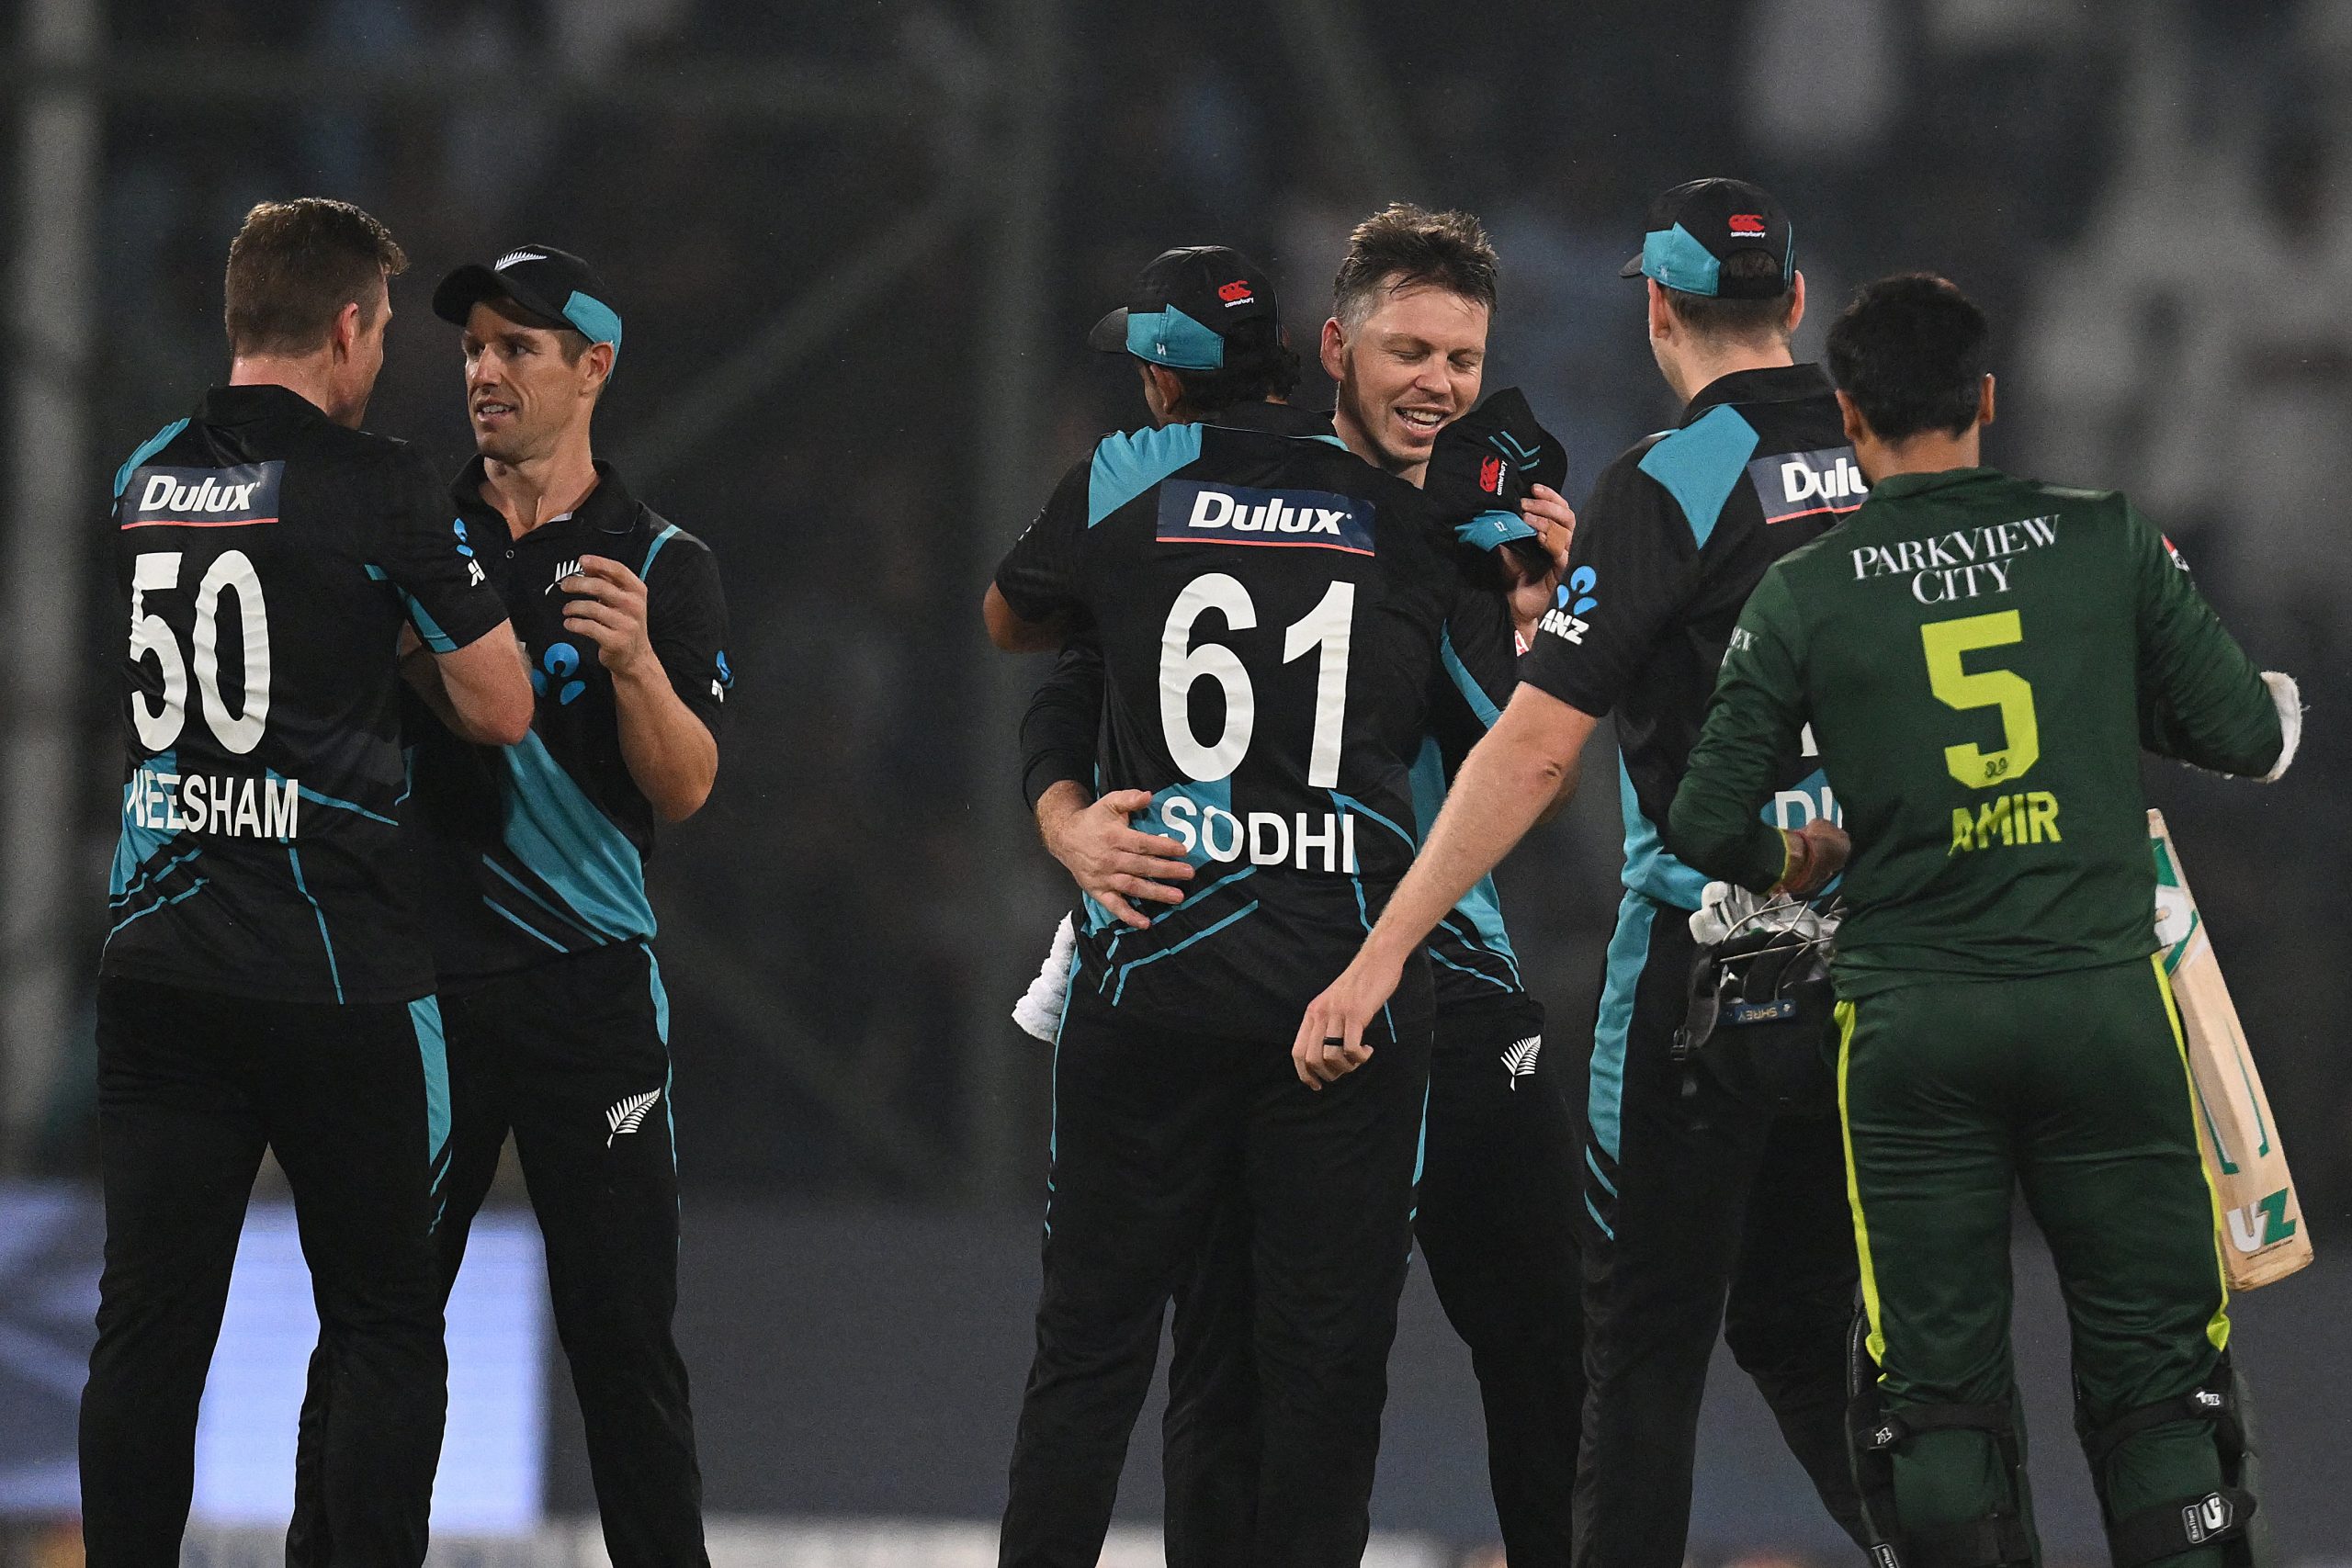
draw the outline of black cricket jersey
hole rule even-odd
[[[1487,551],[1465,544],[1456,550],[1454,600],[1441,635],[1440,667],[1434,674],[1423,736],[1413,756],[1410,776],[1416,829],[1425,840],[1464,759],[1498,718],[1518,677],[1516,637],[1500,577]],[[1440,1011],[1517,1002],[1524,998],[1524,987],[1491,874],[1482,878],[1432,930],[1426,942]]]
[[[1487,551],[1466,545],[1458,552],[1454,598],[1440,639],[1441,664],[1431,680],[1425,734],[1413,754],[1409,778],[1416,830],[1425,840],[1464,758],[1498,717],[1516,679],[1517,649],[1507,600]],[[1032,811],[1049,786],[1066,779],[1095,793],[1103,713],[1103,666],[1100,646],[1092,633],[1070,639],[1032,699],[1023,719],[1023,791]],[[1515,1002],[1525,998],[1524,987],[1490,875],[1483,879],[1432,931],[1427,943],[1438,1010]]]
[[[1726,374],[1696,394],[1678,427],[1638,442],[1604,468],[1581,515],[1556,606],[1544,615],[1520,677],[1585,713],[1616,716],[1625,838],[1624,886],[1666,904],[1695,910],[1707,879],[1663,850],[1657,824],[1665,821],[1701,728],[1738,614],[1767,568],[1860,507],[1869,495],[1827,378],[1815,365]],[[1767,817],[1790,829],[1838,810],[1825,777],[1809,753],[1790,761]]]
[[[558,586],[586,555],[616,560],[647,582],[649,638],[673,692],[717,736],[734,676],[726,654],[727,617],[716,558],[706,545],[633,498],[611,465],[597,461],[598,483],[578,508],[514,538],[503,514],[482,499],[483,460],[467,465],[449,492],[458,528],[483,564],[523,645],[537,698],[531,731],[516,745],[496,749],[470,744],[412,704],[417,855],[423,863],[435,957],[445,990],[610,943],[652,938],[657,926],[645,888],[645,865],[655,846],[656,815],[626,768],[612,682],[592,642],[563,627],[566,595]]]
[[[1097,789],[1142,788],[1156,797],[1134,826],[1176,839],[1198,871],[1184,903],[1159,910],[1149,931],[1135,931],[1090,904],[1072,979],[1140,1022],[1288,1040],[1306,1005],[1344,967],[1416,852],[1410,765],[1419,745],[1454,581],[1451,544],[1419,491],[1355,457],[1331,432],[1328,415],[1254,403],[1201,423],[1111,434],[1072,469],[998,570],[995,585],[1017,615],[1096,634],[1106,675]],[[1424,1022],[1430,1007],[1424,973],[1401,989],[1389,1019]]]
[[[116,566],[130,633],[121,670],[127,768],[102,974],[288,1002],[376,1003],[414,1000],[434,990],[434,971],[397,848],[407,788],[399,739],[397,647],[405,619],[438,651],[453,651],[499,626],[507,612],[451,519],[425,462],[402,442],[339,426],[296,392],[273,385],[211,389],[194,412],[141,446],[115,475]]]

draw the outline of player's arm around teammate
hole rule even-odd
[[[1980,465],[1980,431],[1995,412],[1985,318],[1947,281],[1913,276],[1871,285],[1831,331],[1829,360],[1871,499],[1843,530],[1774,566],[1747,604],[1669,823],[1668,841],[1700,869],[1755,889],[1846,875],[1835,970],[1842,1032],[1838,1078],[1852,1213],[1870,1323],[1855,1455],[1876,1533],[1912,1561],[1987,1567],[2036,1562],[2009,1350],[2009,1214],[2018,1188],[2052,1247],[2072,1324],[2077,1419],[2118,1565],[2216,1568],[2250,1562],[2253,1500],[2237,1425],[2214,1204],[2201,1165],[2177,1016],[2153,936],[2154,878],[2138,769],[2142,739],[2229,773],[2276,777],[2301,721],[2291,681],[2260,673],[2211,614],[2167,543],[2117,495],[2019,481]],[[1852,837],[1792,841],[1756,821],[1774,765],[1810,723]]]
[[[458,536],[512,610],[537,695],[531,730],[515,744],[485,750],[424,722],[413,748],[416,855],[424,874],[447,1018],[453,1157],[436,1237],[446,1293],[511,1131],[545,1243],[556,1328],[571,1367],[607,1550],[616,1568],[695,1568],[706,1561],[688,1379],[673,1335],[680,1223],[666,994],[652,943],[656,927],[643,876],[661,824],[690,817],[710,792],[731,673],[725,657],[726,611],[714,554],[631,495],[616,469],[594,457],[592,422],[621,352],[622,322],[605,283],[576,255],[534,244],[448,275],[435,292],[435,311],[461,330],[466,404],[478,454],[447,493]]]
[[[382,361],[390,277],[406,261],[380,223],[345,203],[310,199],[254,207],[229,253],[225,314],[233,361],[229,380],[133,454],[115,477],[117,559],[131,631],[120,678],[127,766],[97,1000],[97,1112],[107,1233],[95,1346],[81,1405],[80,1458],[85,1551],[97,1568],[155,1568],[177,1562],[193,1484],[193,1434],[252,1184],[265,1150],[274,1152],[289,1186],[321,1323],[316,1366],[342,1393],[334,1418],[317,1427],[318,1513],[345,1544],[345,1560],[413,1568],[423,1561],[447,1381],[428,1227],[446,1146],[442,1032],[428,949],[397,872],[401,800],[393,651],[404,619],[426,626],[460,721],[488,739],[518,739],[528,722],[529,693],[503,606],[458,550],[421,459],[401,445],[358,429]]]

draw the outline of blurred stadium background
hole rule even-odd
[[[453,467],[468,453],[455,335],[424,307],[432,278],[528,240],[581,251],[609,278],[629,328],[600,440],[642,495],[718,548],[727,572],[740,688],[718,795],[654,866],[673,998],[685,1203],[682,1335],[695,1380],[718,1562],[888,1567],[985,1563],[1026,1349],[1046,1119],[1045,1056],[1005,1021],[1065,897],[1019,807],[1012,725],[1038,666],[989,654],[975,613],[985,577],[1061,467],[1137,412],[1131,372],[1083,352],[1082,331],[1158,249],[1213,240],[1247,248],[1283,281],[1295,342],[1310,342],[1346,229],[1392,197],[1480,212],[1505,265],[1488,387],[1521,384],[1573,454],[1572,501],[1610,453],[1673,417],[1618,265],[1656,189],[1708,172],[1766,182],[1794,213],[1815,310],[1804,351],[1855,283],[1896,268],[1940,270],[1987,304],[2001,333],[1995,463],[2052,479],[2125,489],[2171,532],[2256,656],[2302,676],[2313,728],[2295,776],[2264,793],[2154,768],[2267,1076],[2323,1262],[2242,1307],[2241,1341],[2268,1420],[2272,1512],[2291,1562],[2352,1562],[2341,1433],[2352,1360],[2340,1240],[2352,1215],[2352,964],[2345,962],[2346,523],[2352,511],[2352,3],[2240,0],[1491,0],[1439,9],[1391,0],[1197,0],[1182,8],[1045,0],[17,0],[6,21],[0,556],[0,1562],[74,1563],[73,1416],[96,1291],[91,994],[119,758],[107,684],[121,636],[100,522],[112,466],[219,372],[224,246],[249,203],[301,193],[347,197],[384,217],[413,255],[370,421]],[[554,1567],[602,1561],[566,1378],[547,1330],[520,1183],[451,1314],[458,1367],[436,1562]],[[271,1561],[308,1304],[276,1189],[264,1185],[209,1403],[193,1563]],[[1468,1363],[1417,1276],[1399,1346],[1377,1518],[1383,1562],[1473,1562],[1491,1527]],[[1589,1017],[1618,861],[1613,760],[1600,757],[1579,805],[1506,868],[1505,898],[1560,1038]],[[1728,1362],[1709,1405],[1694,1550],[1702,1565],[1848,1562]],[[2055,1291],[2025,1245],[2019,1359],[2035,1390],[2041,1509],[2055,1563],[2104,1562],[2066,1422]],[[1155,1563],[1156,1444],[1148,1416],[1132,1454],[1119,1563]]]

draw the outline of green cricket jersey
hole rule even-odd
[[[1758,812],[1806,740],[1814,742],[1854,846],[1842,889],[1850,911],[1838,939],[1837,979],[1848,997],[1885,989],[1925,974],[1991,976],[2046,973],[2140,959],[2154,950],[2153,880],[2137,754],[2145,748],[2211,770],[2259,776],[2280,760],[2281,712],[2259,673],[2196,590],[2177,550],[2117,493],[2061,489],[1980,468],[1887,477],[1844,525],[1772,565],[1747,604],[1722,666],[1711,711],[1671,811],[1668,847],[1706,874],[1763,891],[1784,871],[1783,840]]]

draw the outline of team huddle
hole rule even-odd
[[[983,610],[996,646],[1057,656],[1021,726],[1020,773],[1045,842],[1082,894],[1016,1018],[1053,1045],[1053,1133],[1035,1353],[1012,1450],[1004,1568],[1093,1568],[1172,1307],[1164,1484],[1170,1568],[1338,1568],[1363,1559],[1398,1300],[1416,1244],[1478,1378],[1495,1506],[1512,1568],[1676,1568],[1684,1559],[1702,1386],[1718,1336],[1758,1385],[1827,1511],[1878,1568],[2020,1568],[2038,1560],[2008,1352],[2009,1205],[2020,1187],[2056,1258],[2075,1328],[2076,1417],[2118,1567],[2248,1568],[2259,1546],[2215,1227],[2155,909],[2138,756],[2276,779],[2301,732],[2294,682],[2256,669],[2211,614],[2170,544],[2119,495],[2017,480],[1979,462],[1995,400],[1985,318],[1948,281],[1913,274],[1868,286],[1831,329],[1825,368],[1792,357],[1806,299],[1788,215],[1758,187],[1716,178],[1662,195],[1626,267],[1680,421],[1611,462],[1573,512],[1563,448],[1520,392],[1483,387],[1499,266],[1476,219],[1396,205],[1357,226],[1316,345],[1335,410],[1294,406],[1302,367],[1268,276],[1224,246],[1165,252],[1088,341],[1134,361],[1148,418],[1075,464],[996,571]],[[643,871],[660,825],[691,817],[711,791],[732,674],[716,559],[593,457],[591,421],[623,342],[612,292],[577,255],[529,245],[439,281],[478,455],[445,487],[408,446],[361,430],[403,254],[358,209],[311,199],[254,208],[229,254],[230,379],[131,455],[114,478],[126,768],[98,999],[98,1096],[107,1245],[80,1445],[87,1560],[96,1568],[175,1564],[191,1503],[195,1421],[249,1194],[266,1150],[288,1177],[321,1319],[300,1427],[289,1564],[421,1564],[447,1396],[441,1311],[511,1133],[541,1230],[610,1558],[618,1568],[707,1565],[688,1382],[672,1334],[679,1230],[668,1018]],[[1547,1032],[1490,874],[1574,789],[1585,744],[1613,716],[1626,842],[1617,920],[1590,1025]]]
[[[2076,1420],[2118,1568],[2233,1568],[2260,1561],[2217,1224],[2156,918],[2141,751],[2265,780],[2285,772],[2301,728],[2294,682],[2254,666],[2204,604],[2177,551],[2119,495],[2018,480],[1980,464],[1995,400],[1986,318],[1949,281],[1919,273],[1867,286],[1830,329],[1826,367],[1795,363],[1789,344],[1806,305],[1788,215],[1753,185],[1701,179],[1654,203],[1635,258],[1655,357],[1685,413],[1603,468],[1579,517],[1562,499],[1559,446],[1516,391],[1479,398],[1498,265],[1474,218],[1394,206],[1356,228],[1317,345],[1338,396],[1329,416],[1291,406],[1299,369],[1264,275],[1221,246],[1162,254],[1090,342],[1135,359],[1150,424],[1101,440],[1002,560],[983,608],[998,648],[1057,653],[1023,726],[1021,767],[1044,840],[1083,895],[1015,1018],[1054,1045],[1054,1134],[1036,1348],[1016,1438],[999,1561],[1009,1568],[1091,1568],[1172,1303],[1164,1489],[1170,1567],[1352,1565],[1364,1552],[1388,1351],[1412,1242],[1478,1376],[1496,1509],[1513,1567],[1671,1568],[1684,1560],[1701,1389],[1718,1334],[1756,1382],[1828,1511],[1877,1568],[2006,1568],[2038,1562],[2008,1346],[2009,1205],[2020,1189],[2054,1255],[2074,1325]],[[1489,874],[1569,794],[1586,741],[1614,716],[1625,834],[1622,899],[1590,1031],[1548,1051]]]

